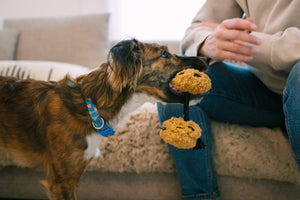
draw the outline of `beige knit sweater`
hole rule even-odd
[[[250,33],[262,39],[262,44],[259,46],[260,52],[251,62],[247,63],[254,74],[268,87],[273,91],[282,94],[289,72],[297,60],[300,60],[300,0],[208,0],[194,18],[192,23],[197,23],[207,21],[219,23],[226,19],[240,17],[244,15],[252,18],[258,27],[257,31]],[[182,54],[194,56],[197,54],[198,47],[213,30],[208,27],[201,27],[187,31],[181,43]]]

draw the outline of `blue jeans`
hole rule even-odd
[[[297,163],[300,167],[300,66],[300,62],[296,63],[290,73],[283,95],[277,94],[271,91],[257,78],[248,69],[239,67],[228,63],[218,62],[210,66],[207,73],[212,81],[212,88],[208,93],[204,95],[202,100],[196,106],[190,106],[190,119],[198,123],[202,130],[202,134],[201,139],[206,145],[205,149],[199,150],[186,150],[177,148],[170,145],[168,146],[176,167],[181,187],[182,198],[191,200],[202,199],[219,199],[219,192],[216,178],[214,174],[211,153],[211,145],[212,138],[209,120],[210,118],[218,121],[237,124],[255,126],[280,127],[287,131]],[[181,104],[169,104],[163,105],[158,102],[158,112],[161,123],[173,116],[177,117],[182,116],[183,108]]]

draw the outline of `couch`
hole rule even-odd
[[[159,137],[159,122],[155,104],[155,99],[138,94],[125,106],[133,106],[137,109],[128,115],[126,121],[117,129],[116,136],[104,139],[100,147],[101,155],[92,161],[81,180],[78,193],[79,199],[138,199],[173,200],[180,199],[180,189],[175,169],[166,144]],[[67,73],[76,76],[89,71],[105,61],[107,52],[115,41],[110,41],[108,32],[109,14],[96,14],[95,15],[75,16],[60,18],[6,19],[0,33],[0,74],[16,76],[22,78],[31,77],[44,80],[58,80]],[[211,124],[213,135],[213,159],[221,193],[222,199],[227,200],[295,200],[300,199],[300,173],[293,157],[289,141],[280,129],[258,128],[217,122],[212,120]],[[0,146],[0,199],[18,198],[23,199],[47,199],[44,188],[40,184],[40,180],[45,179],[46,173],[17,166],[7,153],[3,152]],[[168,46],[171,52],[179,53],[179,41],[155,41]]]

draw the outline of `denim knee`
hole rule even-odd
[[[291,71],[288,78],[283,94],[283,108],[284,110],[286,127],[289,138],[295,158],[300,169],[300,131],[299,133],[300,127],[300,91],[299,87],[300,83],[300,61],[298,61],[294,66]]]
[[[215,178],[213,167],[211,152],[211,136],[210,125],[208,117],[203,109],[198,106],[190,106],[190,119],[197,123],[202,129],[202,134],[201,138],[206,146],[205,148],[200,150],[186,149],[179,149],[173,146],[169,145],[168,146],[178,173],[179,182],[180,182],[182,198],[185,199],[218,199],[219,194],[216,177]],[[157,105],[160,121],[162,123],[172,117],[181,117],[183,114],[183,106],[180,104],[171,104],[163,105],[159,102]]]

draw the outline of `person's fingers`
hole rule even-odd
[[[237,18],[225,20],[220,24],[216,28],[212,34],[208,36],[199,50],[200,54],[210,57],[215,60],[219,61],[227,59],[245,62],[252,60],[255,53],[256,55],[259,51],[258,47],[261,43],[260,39],[250,34],[249,31],[253,31],[257,28],[252,19],[240,19]]]
[[[225,20],[220,24],[224,26],[228,29],[235,29],[247,31],[252,32],[250,31],[255,31],[257,29],[257,25],[250,20],[247,20],[239,18],[232,18],[234,19],[229,19]]]
[[[254,23],[253,19],[251,18],[246,18],[246,20],[252,23]]]
[[[233,41],[237,40],[252,44],[257,45],[259,45],[261,42],[262,41],[258,38],[244,31],[236,30],[222,30],[220,29],[215,33],[217,38],[221,40],[224,40]]]
[[[251,46],[244,43],[236,42],[223,41],[219,43],[219,48],[225,51],[229,51],[230,52],[247,56],[253,56],[253,55],[258,53],[259,51],[259,49],[255,46]]]
[[[252,59],[253,54],[257,51],[253,46],[253,50],[248,44],[244,43],[238,41],[236,42],[220,40],[216,39],[217,38],[212,35],[208,36],[204,43],[204,45],[198,50],[200,50],[200,54],[203,55],[207,56],[217,61],[220,61],[225,59],[229,59],[241,61],[247,61],[251,59]]]
[[[253,56],[249,56],[240,54],[238,54],[228,51],[223,51],[221,55],[218,57],[219,61],[227,59],[230,60],[232,60],[244,62],[251,61],[253,58]]]

